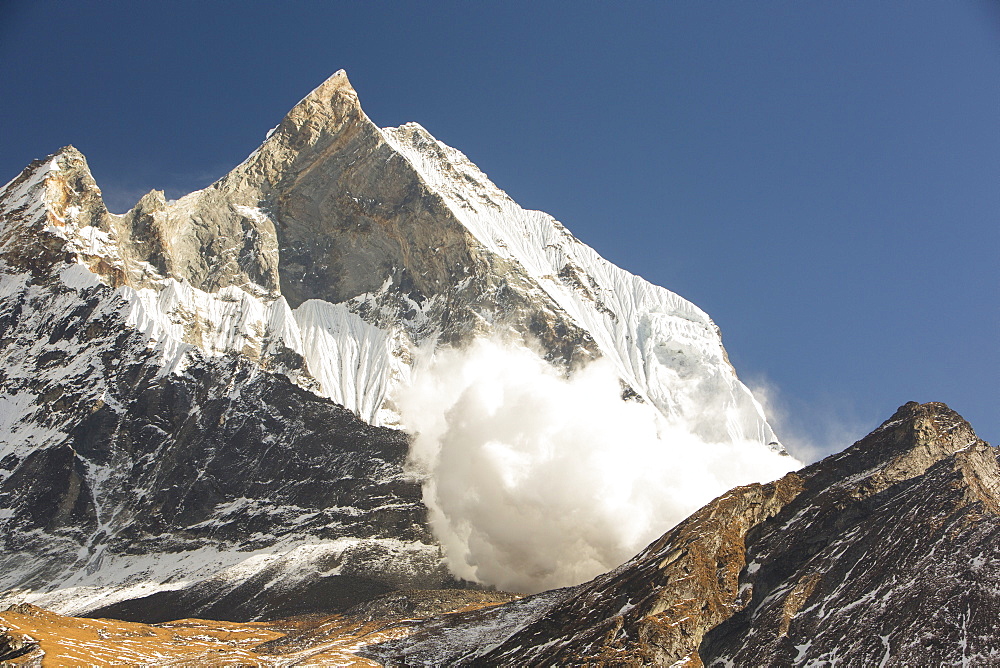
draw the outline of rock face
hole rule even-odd
[[[729,364],[715,324],[696,305],[609,264],[546,214],[521,209],[458,151],[443,145],[416,124],[380,130],[366,117],[345,75],[340,71],[301,101],[244,162],[211,186],[172,202],[152,191],[123,216],[109,213],[82,154],[69,146],[34,164],[0,190],[0,593],[0,603],[34,602],[68,614],[98,610],[147,621],[193,614],[245,619],[307,611],[320,604],[333,611],[397,588],[455,586],[424,523],[418,483],[403,474],[406,446],[392,402],[392,391],[408,380],[417,350],[487,335],[536,341],[548,359],[567,368],[602,355],[612,361],[629,393],[656,407],[668,421],[682,421],[708,441],[775,440],[760,408]]]
[[[701,509],[620,568],[578,587],[549,592],[493,609],[429,621],[408,638],[379,646],[370,655],[389,664],[574,665],[830,665],[842,660],[851,665],[993,665],[1000,659],[995,622],[1000,606],[1000,463],[997,450],[979,439],[964,419],[939,402],[921,405],[910,402],[864,439],[842,452],[770,484],[738,487]]]
[[[57,590],[45,600],[74,609],[90,609],[120,598],[141,597],[137,605],[111,608],[119,617],[156,621],[192,614],[241,619],[338,607],[399,586],[447,586],[451,580],[439,562],[438,551],[424,526],[419,484],[402,476],[407,440],[401,432],[366,424],[351,412],[234,352],[215,357],[193,354],[183,374],[165,373],[144,335],[129,325],[121,296],[107,286],[71,287],[56,275],[24,279],[21,289],[1,302],[0,336],[5,342],[6,438],[0,486],[4,548],[0,587],[16,598],[31,591]],[[273,356],[271,365],[292,369],[303,364],[300,357],[288,351]],[[159,583],[178,577],[205,579],[197,586],[168,586],[149,600]],[[264,601],[257,595],[263,588],[271,592]]]

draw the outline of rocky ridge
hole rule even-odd
[[[832,665],[843,660],[852,665],[994,665],[998,659],[994,620],[1000,609],[1000,559],[996,547],[1000,532],[1000,463],[997,449],[979,439],[969,424],[943,404],[910,402],[864,439],[842,452],[771,483],[738,487],[707,505],[618,569],[577,587],[545,593],[496,608],[426,621],[410,636],[365,650],[386,665],[775,665]]]
[[[391,592],[335,615],[316,615],[241,624],[192,619],[148,626],[106,619],[73,619],[23,604],[0,613],[0,652],[14,665],[40,665],[42,661],[103,663],[124,658],[140,662],[183,661],[187,666],[237,662],[279,666],[315,663],[370,665],[814,666],[835,665],[996,665],[995,621],[999,596],[996,541],[1000,517],[1000,458],[996,449],[978,439],[969,425],[943,404],[910,404],[848,450],[773,483],[735,488],[704,507],[622,567],[585,584],[515,600],[501,593],[454,590]]]

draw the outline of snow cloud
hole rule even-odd
[[[395,397],[404,421],[414,437],[410,455],[410,469],[424,478],[424,496],[434,533],[444,546],[450,568],[456,576],[507,590],[528,593],[580,583],[622,563],[700,506],[736,485],[775,479],[802,464],[795,459],[773,453],[761,443],[707,443],[681,424],[671,424],[647,404],[621,400],[619,379],[609,361],[600,360],[568,376],[525,347],[480,339],[465,349],[440,349],[417,364],[412,383]]]
[[[862,438],[880,423],[879,413],[868,411],[873,414],[867,419],[861,417],[855,398],[830,394],[822,395],[822,401],[805,402],[800,399],[793,403],[780,388],[766,377],[760,376],[749,379],[748,384],[756,399],[761,403],[770,423],[781,436],[783,445],[792,455],[808,464],[840,451]]]

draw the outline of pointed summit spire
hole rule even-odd
[[[333,74],[296,104],[288,113],[278,128],[278,132],[300,131],[307,126],[312,129],[321,128],[339,129],[345,120],[362,114],[358,97],[342,68]]]
[[[242,164],[221,180],[231,186],[247,178],[253,183],[259,183],[260,177],[273,184],[276,178],[290,177],[312,164],[316,155],[321,155],[349,128],[365,128],[378,131],[362,110],[356,93],[342,69],[337,71],[297,103],[286,115],[261,146]]]
[[[356,93],[353,88],[344,69],[339,69],[297,103],[293,109],[298,107],[308,101],[318,101],[330,98],[339,91],[347,91],[357,97]]]

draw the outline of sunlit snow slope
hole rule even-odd
[[[416,167],[424,181],[445,198],[455,215],[486,249],[523,267],[526,273],[573,321],[593,337],[601,354],[612,360],[624,381],[671,419],[693,427],[703,439],[713,442],[756,440],[766,443],[776,440],[760,406],[736,376],[723,349],[718,328],[701,309],[672,292],[652,284],[612,264],[577,239],[560,223],[544,212],[523,210],[460,152],[437,141],[419,125],[414,123],[382,130],[390,143]]]

